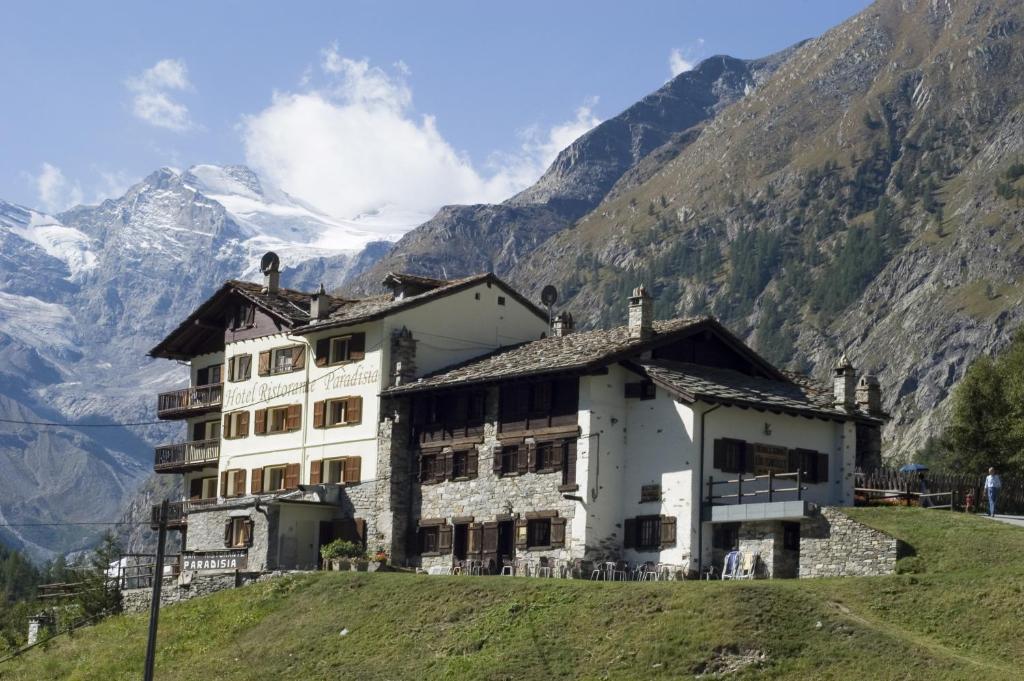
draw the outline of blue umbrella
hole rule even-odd
[[[902,466],[899,470],[899,472],[904,473],[909,473],[924,472],[929,470],[928,466],[922,464],[914,463],[910,463]]]

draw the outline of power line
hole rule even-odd
[[[0,523],[0,527],[20,527],[65,526],[82,526],[99,525],[103,526],[126,525],[148,525],[148,522],[132,521],[106,522],[59,522],[37,523]]]

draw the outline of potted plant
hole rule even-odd
[[[374,554],[373,559],[370,565],[370,571],[376,571],[386,567],[388,559],[388,553],[382,548],[378,548]]]
[[[361,558],[365,558],[365,552],[361,546],[352,542],[340,539],[337,539],[321,547],[321,556],[328,569],[339,570],[346,570],[350,569],[352,559]]]

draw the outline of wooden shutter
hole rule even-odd
[[[365,333],[355,333],[349,338],[348,345],[348,359],[353,361],[362,360],[365,356]]]
[[[676,545],[676,527],[677,523],[675,517],[666,516],[662,516],[661,520],[660,535],[660,543],[662,548]]]
[[[565,544],[565,537],[566,519],[561,517],[551,518],[550,531],[550,546],[553,548],[562,548]]]
[[[319,367],[328,366],[329,360],[331,338],[325,338],[317,341],[315,348],[315,365]]]
[[[744,442],[738,449],[738,454],[739,458],[738,467],[740,473],[753,473],[755,465],[755,455],[753,443]]]
[[[714,468],[724,472],[728,467],[726,451],[726,442],[722,439],[715,439],[714,442],[713,466]]]
[[[252,356],[248,353],[237,358],[241,363],[244,368],[239,379],[243,381],[251,379],[251,372]]]
[[[233,544],[233,531],[233,520],[229,518],[225,521],[224,528],[224,546],[230,548]]]
[[[322,480],[322,474],[323,460],[312,460],[310,466],[310,484],[315,485],[320,484]]]
[[[361,479],[361,456],[346,457],[343,461],[343,480],[346,484],[359,483]]]
[[[802,467],[799,449],[788,449],[788,461],[787,472],[791,473],[795,473],[797,469]]]
[[[453,459],[454,457],[453,452],[449,451],[441,455],[443,458],[442,479],[452,479],[453,475]]]
[[[808,483],[814,483],[818,482],[818,454],[816,451],[804,449],[796,449],[800,462],[800,467],[802,471],[802,481]]]
[[[641,395],[641,382],[629,382],[624,384],[624,396],[628,399],[638,399]]]
[[[345,423],[357,424],[361,422],[362,410],[362,396],[348,397],[345,412]]]
[[[228,480],[228,471],[223,471],[220,475],[220,496],[225,497],[230,496],[229,491],[227,488]]]
[[[421,451],[418,456],[419,468],[419,475],[418,480],[422,483],[427,482],[430,474],[429,459]]]
[[[482,549],[484,553],[497,553],[498,549],[498,522],[484,522],[482,530]]]
[[[623,548],[635,548],[637,539],[637,522],[635,518],[629,518],[624,520],[624,531]]]
[[[324,428],[325,426],[326,401],[318,401],[313,403],[313,428]]]
[[[528,546],[528,521],[524,518],[520,518],[515,521],[515,545],[517,549],[526,549]]]
[[[479,554],[482,549],[482,524],[478,523],[471,523],[467,529],[467,554]]]
[[[476,448],[473,448],[466,453],[466,473],[467,477],[472,478],[478,477],[478,452]]]
[[[549,463],[551,470],[557,472],[562,471],[564,452],[566,446],[566,442],[556,442],[550,444],[551,450],[551,457]]]
[[[238,415],[235,432],[233,433],[233,437],[238,438],[246,438],[249,434],[249,411],[242,411]]]
[[[258,374],[261,376],[266,376],[270,374],[271,355],[270,351],[259,352],[258,359]]]
[[[564,484],[571,485],[576,483],[577,453],[577,443],[574,439],[566,442],[564,453],[565,457],[565,467],[563,475],[563,480]]]
[[[535,442],[526,443],[527,459],[528,470],[534,473],[537,469],[537,446]]]
[[[267,433],[267,420],[268,410],[264,408],[255,410],[254,415],[254,434],[261,435]]]
[[[829,455],[826,453],[817,453],[817,478],[820,483],[828,482],[829,478]]]
[[[263,487],[262,479],[263,473],[263,468],[256,468],[252,470],[251,479],[250,491],[253,496],[262,493]]]
[[[246,471],[243,469],[238,469],[235,471],[234,490],[236,496],[245,496]]]
[[[438,528],[438,540],[437,549],[440,554],[449,554],[452,552],[453,536],[453,527],[450,525],[443,525]]]
[[[243,525],[245,529],[245,533],[246,539],[245,546],[250,548],[253,544],[254,540],[254,522],[251,518],[247,518],[243,521]]]
[[[285,489],[294,489],[299,486],[300,464],[295,463],[293,464],[287,464],[285,468],[284,485]]]
[[[503,449],[501,445],[496,445],[492,447],[492,472],[500,476],[502,469],[502,453]]]
[[[300,370],[305,368],[305,346],[299,345],[292,348],[292,370]]]
[[[364,546],[366,545],[366,521],[362,518],[355,518],[354,521],[356,535],[358,543]]]
[[[289,406],[288,404],[285,428],[286,431],[295,431],[301,428],[301,404],[294,404]]]
[[[231,431],[230,425],[231,425],[231,414],[225,414],[223,418],[222,435],[223,439],[231,439],[235,436]],[[200,424],[196,424],[197,426]]]
[[[520,473],[525,473],[529,471],[530,455],[528,446],[525,443],[518,446],[517,457],[517,471]]]

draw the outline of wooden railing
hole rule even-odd
[[[173,470],[196,467],[201,467],[208,464],[214,464],[218,461],[220,452],[220,439],[211,439],[207,440],[192,441],[155,447],[154,470],[158,471]]]
[[[162,393],[158,395],[158,417],[164,417],[220,408],[223,395],[223,384],[217,384],[195,386],[179,390]]]
[[[924,494],[925,500],[939,493],[944,497],[935,497],[930,508],[946,508],[946,494],[950,497],[948,503],[956,510],[987,511],[987,500],[983,497],[985,475],[936,470],[922,473],[914,472],[904,473],[894,469],[878,469],[866,472],[858,472],[855,477],[856,504],[890,503],[902,503],[910,505]],[[997,513],[1024,514],[1024,479],[1005,474],[1002,478],[1002,489],[998,495]]]
[[[779,501],[775,497],[780,494],[796,493],[796,500],[802,500],[802,494],[807,488],[803,483],[803,476],[802,469],[790,473],[772,473],[765,475],[745,477],[740,473],[736,479],[726,480],[716,480],[710,475],[707,481],[707,491],[705,502],[709,505],[715,505],[716,501],[727,504],[743,504],[745,499],[752,497],[760,497],[754,503]],[[732,485],[735,491],[731,493],[715,494],[715,488],[723,485]],[[780,480],[794,480],[795,486],[789,487],[778,487],[776,482]],[[757,484],[760,480],[767,480],[767,488],[758,489],[749,487]],[[744,485],[748,486],[745,492]]]
[[[193,509],[198,507],[211,505],[216,503],[216,498],[211,498],[207,499],[193,499],[168,502],[168,528],[176,528],[187,524],[187,517],[189,512]],[[156,529],[159,523],[159,517],[160,505],[152,505],[151,516],[151,526]]]

